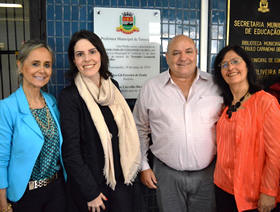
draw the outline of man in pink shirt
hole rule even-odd
[[[211,75],[201,71],[197,67],[197,50],[194,41],[185,35],[180,35],[173,38],[168,45],[168,49],[166,55],[166,59],[169,66],[168,70],[153,78],[147,81],[143,87],[140,93],[134,109],[134,115],[140,139],[142,154],[142,164],[141,181],[149,188],[157,190],[157,200],[160,211],[165,212],[175,211],[178,212],[215,212],[215,201],[213,180],[214,160],[216,152],[215,139],[215,127],[223,101],[218,89],[214,83]],[[154,156],[153,171],[148,163],[147,154],[149,148]],[[150,145],[149,133],[151,134],[152,144]]]

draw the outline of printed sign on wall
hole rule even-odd
[[[279,83],[280,71],[280,18],[279,14],[280,8],[280,0],[228,0],[228,27],[227,34],[228,32],[227,40],[228,44],[237,44],[243,47],[252,58],[259,78],[267,90],[271,89],[275,83]]]
[[[115,78],[119,83],[121,91],[125,98],[129,99],[133,99],[137,98],[139,91],[146,80],[160,73],[160,10],[131,9],[127,8],[94,8],[94,31],[102,40],[106,49],[110,61],[109,68]]]

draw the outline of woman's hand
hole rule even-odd
[[[0,189],[0,211],[4,211],[11,212],[13,211],[10,204],[8,203],[6,195],[6,189]]]
[[[263,193],[261,193],[260,196],[258,203],[258,211],[261,212],[270,212],[275,206],[275,197],[267,195]]]
[[[11,204],[7,204],[7,207],[5,207],[1,210],[0,208],[0,211],[9,212],[13,212],[13,210]]]
[[[3,212],[1,211],[6,212],[13,212],[13,210],[10,204],[8,203],[6,204],[4,204],[4,205],[0,207],[0,211]]]
[[[104,204],[103,201],[104,200],[106,201],[107,200],[106,196],[101,193],[100,194],[98,197],[91,201],[87,203],[88,207],[88,210],[91,212],[99,212],[101,211],[100,206],[104,211],[106,208]]]

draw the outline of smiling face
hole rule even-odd
[[[229,50],[225,55],[221,63],[221,73],[224,79],[229,86],[237,85],[240,86],[247,85],[248,83],[247,76],[248,70],[245,62],[237,53],[232,50]],[[223,65],[223,64],[227,64],[228,65]]]
[[[173,76],[181,78],[186,78],[193,77],[195,73],[196,69],[197,59],[197,50],[193,41],[189,38],[185,36],[181,35],[182,36],[175,37],[171,42],[168,47],[168,51],[166,55],[167,64],[169,65],[170,72],[171,76]]]
[[[74,58],[73,62],[74,62],[79,72],[85,77],[92,79],[99,77],[99,70],[101,66],[101,58],[100,53],[97,49],[91,42],[86,39],[82,39],[78,41],[77,42],[74,47]]]
[[[18,68],[22,74],[23,76],[23,88],[28,89],[35,89],[33,88],[39,89],[46,85],[50,79],[52,72],[52,56],[50,52],[45,48],[44,47],[40,47],[31,51],[27,57],[23,62],[17,61]]]

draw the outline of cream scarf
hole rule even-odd
[[[125,184],[131,184],[134,180],[140,168],[141,153],[140,152],[140,143],[135,123],[131,111],[121,93],[112,82],[110,78],[106,80],[101,77],[101,88],[97,87],[94,82],[78,73],[75,79],[75,84],[81,97],[85,102],[89,111],[94,124],[100,137],[104,152],[105,160],[105,164],[103,172],[106,179],[106,183],[114,190],[116,185],[116,181],[115,177],[113,155],[111,140],[112,137],[106,124],[103,116],[97,103],[103,106],[108,106],[111,110],[118,127],[119,135],[119,141],[120,161],[125,182]]]

